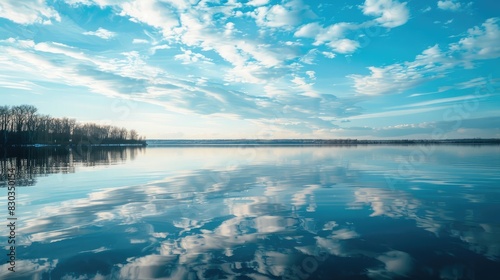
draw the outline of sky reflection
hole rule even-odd
[[[485,280],[496,272],[500,256],[500,222],[496,214],[500,209],[500,191],[491,186],[498,185],[498,178],[491,175],[491,162],[498,161],[499,147],[460,147],[461,154],[454,153],[455,147],[440,147],[411,178],[399,178],[396,185],[388,184],[385,176],[395,170],[395,164],[416,147],[384,147],[367,147],[255,148],[251,151],[239,148],[151,148],[131,162],[101,170],[92,179],[92,186],[85,195],[43,203],[20,209],[19,260],[17,278],[36,277],[40,279],[200,279],[323,279],[356,277],[360,279],[389,279],[402,277],[440,279],[471,276]],[[135,178],[142,183],[116,185],[114,174],[124,174],[128,178]],[[31,192],[42,201],[46,194],[43,180]],[[69,174],[64,183],[70,186],[76,178]],[[469,167],[468,172],[459,172],[465,164]],[[241,157],[242,150],[251,157]],[[85,167],[79,167],[76,172],[85,171]],[[3,266],[1,277],[7,277]]]

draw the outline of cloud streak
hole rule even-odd
[[[12,21],[16,23],[25,25],[34,24],[52,24],[52,20],[59,22],[62,20],[58,12],[54,9],[46,4],[45,1],[33,0],[23,1],[23,3],[19,3],[19,1],[11,0],[7,0],[0,3],[0,18],[4,18]]]
[[[494,59],[500,57],[500,31],[498,23],[498,18],[490,18],[484,22],[481,26],[477,26],[468,30],[466,36],[455,43],[450,43],[444,51],[437,44],[425,50],[412,61],[394,64],[382,67],[377,67],[373,66],[369,67],[370,75],[351,75],[356,92],[367,95],[391,94],[400,93],[432,79],[442,78],[446,71],[461,66],[466,68],[470,68],[474,67],[474,62],[486,59]]]
[[[82,33],[85,35],[89,35],[96,36],[103,39],[109,39],[115,36],[117,34],[114,32],[112,32],[103,28],[99,28],[95,31],[89,31]]]

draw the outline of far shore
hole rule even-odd
[[[418,145],[441,144],[456,144],[479,145],[496,145],[500,144],[500,139],[477,139],[460,139],[420,140],[403,139],[393,140],[368,140],[346,139],[226,139],[210,140],[206,139],[202,140],[194,140],[190,139],[178,140],[163,140],[159,139],[155,140],[147,140],[148,146],[339,146],[362,145]]]
[[[142,143],[110,143],[104,144],[84,142],[80,143],[62,144],[14,144],[0,147],[6,148],[10,147],[13,148],[24,147],[29,148],[58,147],[70,148],[91,147],[126,147],[167,146],[174,147],[203,146],[231,147],[232,146],[344,146],[367,145],[440,145],[446,144],[473,145],[500,145],[500,139],[486,139],[477,138],[473,139],[440,139],[436,140],[418,139],[375,140],[339,139],[207,139],[197,140],[189,139],[167,140],[160,139],[148,140]]]

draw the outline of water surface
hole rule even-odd
[[[409,279],[498,279],[500,268],[500,146],[437,145],[417,146],[381,146],[313,147],[149,147],[145,149],[124,149],[83,154],[72,151],[55,157],[53,152],[2,160],[2,167],[19,166],[31,181],[17,188],[17,256],[15,273],[9,272],[7,263],[1,266],[0,278],[9,279]],[[0,212],[0,219],[7,220],[7,210]],[[30,174],[30,168],[47,172]],[[6,188],[2,188],[2,196],[6,202]]]

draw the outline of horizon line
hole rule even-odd
[[[268,139],[264,138],[226,138],[206,139],[208,138],[200,139],[189,138],[175,139],[168,139],[157,138],[153,139],[147,139],[144,141],[264,141],[287,140],[305,140],[309,141],[316,140],[326,141],[337,140],[363,141],[439,141],[462,140],[500,140],[500,138],[454,138],[432,139],[426,139],[405,138],[389,139],[368,139],[346,138],[272,138]]]

